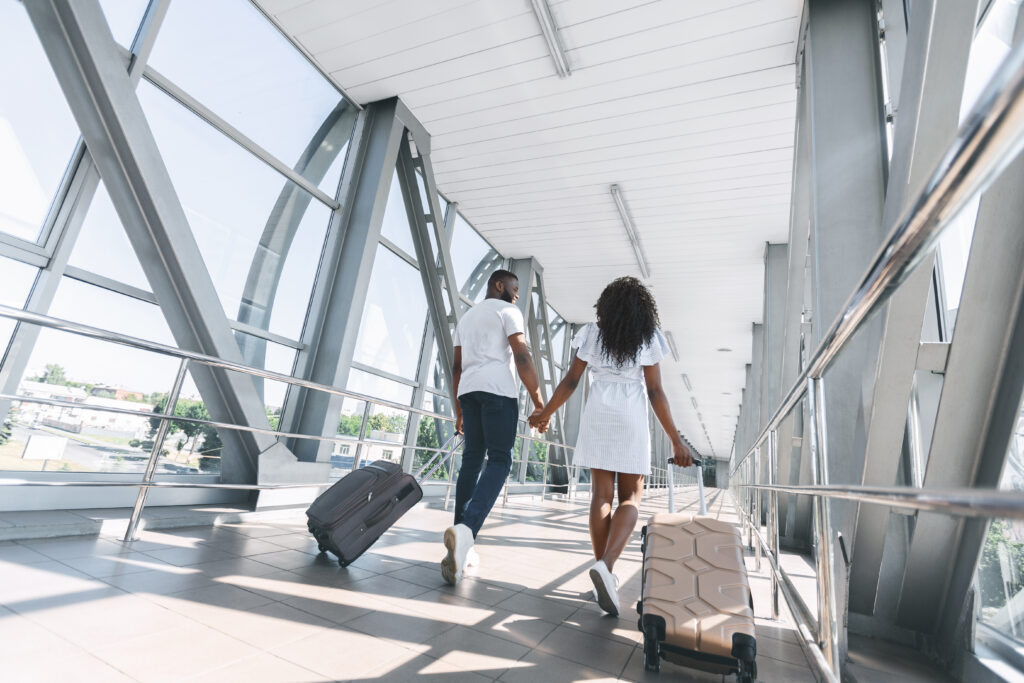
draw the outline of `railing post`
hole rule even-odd
[[[152,482],[163,445],[171,423],[170,419],[162,418],[158,427],[150,457],[142,481],[145,485]],[[138,528],[149,491],[149,486],[142,486],[139,491],[124,538],[125,543],[136,540]],[[168,395],[162,415],[167,416],[173,416],[176,405],[188,368],[188,359],[182,359],[179,365],[178,371],[171,389]]]
[[[829,504],[827,499],[821,496],[815,496],[815,522],[814,529],[816,542],[815,557],[818,593],[819,642],[836,679],[840,679],[839,639],[835,585],[835,565]],[[824,386],[822,378],[808,378],[807,395],[807,404],[810,415],[809,424],[812,477],[813,484],[817,486],[827,486],[829,482]]]
[[[370,415],[371,405],[371,401],[365,401],[359,435],[359,441],[357,445],[354,457],[352,471],[356,471],[359,467],[361,462],[364,445],[363,443],[366,437],[368,423],[368,419]]]
[[[754,514],[753,519],[755,531],[755,536],[760,533],[761,527],[761,491],[758,489],[754,489],[753,501],[754,505]],[[761,483],[760,478],[760,459],[761,447],[760,445],[754,450],[753,461],[753,482],[756,486]],[[753,542],[755,553],[755,571],[760,573],[762,566],[762,551],[761,544],[755,537]]]
[[[544,501],[546,496],[546,491],[548,480],[548,468],[549,466],[547,458],[542,466],[542,485],[541,500]]]
[[[778,507],[778,491],[770,491],[769,496],[768,527],[770,551],[777,565],[779,561],[779,530]],[[768,484],[777,485],[778,432],[774,429],[769,432],[768,449]],[[771,573],[771,616],[773,620],[778,620],[780,615],[779,588],[778,578],[773,570]]]

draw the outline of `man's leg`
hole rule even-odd
[[[472,530],[474,539],[479,532],[503,486],[506,481],[511,468],[511,452],[515,442],[518,413],[518,400],[510,398],[480,392],[481,420],[487,452],[487,463],[464,513],[463,522]]]
[[[461,465],[458,475],[455,492],[454,524],[462,523],[466,506],[474,494],[486,450],[483,426],[481,420],[481,405],[476,391],[460,397],[460,403],[463,413],[463,428],[464,440]]]

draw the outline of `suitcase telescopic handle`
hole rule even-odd
[[[706,503],[703,479],[703,461],[698,458],[693,458],[693,465],[697,467],[697,478],[699,498],[699,515],[707,515]],[[669,508],[669,513],[675,513],[674,478],[673,473],[674,463],[668,463],[667,469]]]

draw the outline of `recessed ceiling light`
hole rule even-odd
[[[719,352],[732,352],[732,349],[723,347],[716,350]]]

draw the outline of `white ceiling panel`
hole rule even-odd
[[[729,456],[751,347],[751,325],[762,316],[764,244],[785,241],[788,231],[796,95],[794,63],[802,0],[718,0],[702,3],[667,0],[548,0],[573,72],[569,78],[559,79],[528,0],[255,0],[346,93],[363,103],[399,95],[432,135],[432,158],[438,187],[494,246],[507,256],[536,256],[544,267],[549,302],[570,321],[592,320],[593,304],[606,282],[622,274],[639,275],[639,268],[608,189],[620,184],[638,229],[665,330],[672,331],[681,359],[664,363],[663,373],[678,425],[702,452]],[[683,385],[683,372],[691,379],[692,393]]]

